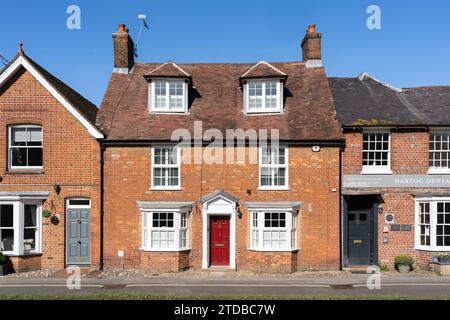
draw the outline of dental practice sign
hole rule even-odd
[[[345,175],[343,178],[343,187],[346,188],[445,188],[450,187],[450,175]]]

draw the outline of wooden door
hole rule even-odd
[[[210,266],[229,266],[230,262],[230,216],[211,216],[210,221]]]

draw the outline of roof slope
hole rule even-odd
[[[338,123],[335,117],[329,85],[323,68],[307,68],[300,62],[291,62],[287,63],[270,63],[289,77],[285,85],[285,110],[282,114],[270,115],[244,115],[243,110],[243,94],[239,82],[240,77],[256,64],[178,64],[178,66],[192,77],[192,86],[189,93],[189,114],[149,114],[148,109],[148,82],[143,76],[162,64],[158,63],[140,63],[135,65],[134,71],[130,74],[113,73],[97,117],[97,123],[107,134],[107,140],[171,140],[171,134],[175,129],[182,128],[189,130],[193,136],[194,121],[202,121],[203,130],[214,128],[219,129],[224,135],[226,129],[280,129],[280,140],[341,140],[342,137]]]
[[[329,81],[334,101],[334,104],[339,121],[345,126],[387,126],[391,125],[406,126],[429,126],[450,125],[450,87],[435,87],[415,88],[395,90],[394,88],[368,76],[357,78],[329,78]]]
[[[95,121],[98,110],[96,106],[88,100],[82,96],[76,91],[66,84],[59,79],[54,76],[36,62],[23,53],[22,54],[18,54],[0,71],[0,75],[4,73],[19,57],[26,59],[57,91],[93,125],[95,124]]]
[[[96,114],[97,116],[98,109],[95,104],[92,103],[81,95],[76,91],[59,79],[54,76],[41,66],[30,58],[24,55],[24,56],[41,74],[53,87],[57,90],[88,120],[93,124],[95,124]]]

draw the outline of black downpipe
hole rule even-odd
[[[100,261],[99,266],[100,270],[104,270],[104,155],[105,147],[101,141],[100,146],[100,166],[101,164],[100,173]]]
[[[340,150],[339,155],[339,262],[340,266],[339,267],[341,272],[343,269],[343,222],[342,205],[343,207],[342,188],[342,157],[345,146],[341,146],[339,150]]]

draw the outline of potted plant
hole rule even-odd
[[[406,254],[402,254],[395,257],[395,264],[397,268],[400,273],[409,273],[412,269],[413,263],[414,265],[414,260],[410,255]]]
[[[0,252],[0,276],[3,276],[5,272],[5,268],[4,267],[6,260],[6,258],[2,252]]]

